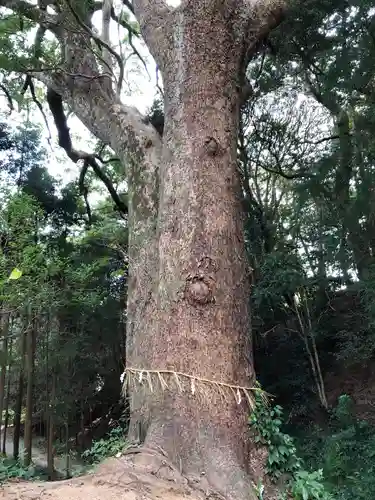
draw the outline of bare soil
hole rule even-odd
[[[0,487],[0,500],[11,500],[126,500],[201,500],[222,498],[212,492],[194,488],[182,477],[177,477],[176,472],[171,470],[169,465],[165,463],[160,464],[156,471],[153,463],[135,464],[133,460],[122,457],[118,459],[110,459],[103,463],[97,471],[93,474],[59,482],[34,482],[17,480],[8,482]]]

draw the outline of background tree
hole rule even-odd
[[[123,325],[124,289],[126,270],[126,232],[123,221],[113,211],[112,204],[106,200],[99,205],[95,214],[95,225],[86,231],[86,221],[77,186],[68,185],[62,190],[37,159],[32,155],[26,158],[23,166],[25,177],[21,183],[12,174],[18,155],[12,149],[17,135],[10,132],[3,164],[4,184],[11,188],[5,192],[0,213],[2,241],[2,296],[3,318],[8,326],[2,337],[8,337],[12,343],[12,353],[2,359],[1,394],[4,402],[5,387],[8,380],[7,407],[3,417],[6,422],[14,424],[13,447],[11,452],[12,435],[5,424],[4,431],[5,452],[19,456],[21,431],[25,431],[26,464],[32,459],[32,439],[37,431],[48,439],[50,477],[54,477],[52,447],[58,438],[66,440],[69,452],[72,446],[71,438],[87,447],[93,436],[99,437],[106,432],[111,419],[120,417],[123,408],[120,401],[120,376],[123,370],[124,346]],[[13,268],[21,275],[16,280],[6,280]],[[39,152],[37,137],[32,136],[34,151]]]

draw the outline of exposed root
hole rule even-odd
[[[185,478],[177,468],[171,463],[162,449],[138,448],[126,449],[123,457],[110,459],[103,463],[94,474],[69,480],[49,483],[41,483],[22,481],[13,481],[0,486],[0,498],[6,500],[80,500],[84,499],[95,500],[205,500],[226,500],[224,496],[216,492],[208,483],[204,475],[196,478]]]
[[[150,474],[155,475],[158,479],[171,481],[185,488],[187,487],[192,490],[200,493],[206,498],[221,500],[225,500],[225,497],[212,489],[204,475],[193,477],[185,477],[180,470],[178,470],[168,458],[164,450],[158,446],[157,449],[142,447],[136,447],[125,450],[124,455],[140,455],[144,462],[144,457],[149,463],[149,459],[145,458],[151,455],[156,462],[160,462],[160,464],[150,471]],[[135,465],[139,465],[137,460]],[[154,461],[154,466],[156,465]],[[150,463],[148,465],[149,468]]]
[[[123,452],[123,456],[140,455],[139,459],[134,459],[133,462],[136,465],[141,465],[147,468],[149,473],[163,480],[172,481],[177,484],[186,485],[187,481],[183,476],[181,470],[178,470],[172,462],[168,458],[167,454],[161,447],[157,446],[156,448],[138,447],[132,447],[127,449]]]

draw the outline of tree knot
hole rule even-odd
[[[150,138],[146,138],[144,142],[144,146],[146,149],[150,148],[153,144],[152,140]]]
[[[213,157],[214,156],[218,155],[219,151],[220,150],[219,145],[216,139],[212,137],[207,137],[205,141],[205,149],[208,155]]]
[[[208,278],[202,275],[198,276],[191,276],[187,278],[185,293],[185,297],[190,304],[194,305],[198,304],[203,305],[214,302],[213,293],[213,282]]]

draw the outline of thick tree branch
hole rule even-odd
[[[58,142],[61,147],[63,147],[70,159],[75,163],[80,159],[79,153],[73,150],[72,145],[69,129],[66,122],[67,121],[63,107],[62,97],[51,88],[48,88],[46,98],[56,126],[58,133]]]
[[[10,93],[6,87],[3,83],[0,83],[0,91],[1,89],[7,99],[10,112],[12,112],[14,109],[13,101]]]
[[[260,43],[267,39],[271,31],[279,26],[284,19],[288,4],[288,0],[243,0],[243,5],[246,13],[242,13],[247,20],[247,27],[245,37],[245,48],[244,61],[246,65],[250,61],[254,54],[258,49]]]
[[[160,68],[164,69],[165,57],[167,52],[169,37],[171,13],[173,11],[164,0],[134,0],[132,5],[134,6],[134,13],[140,25],[142,34],[151,53]]]
[[[118,195],[110,179],[102,170],[96,160],[95,155],[73,149],[70,133],[67,123],[67,119],[63,107],[62,97],[53,90],[50,87],[47,92],[47,101],[55,123],[58,132],[59,144],[64,149],[71,160],[76,163],[80,160],[84,160],[84,166],[81,172],[80,181],[80,186],[82,194],[85,196],[86,206],[88,207],[87,192],[84,186],[84,177],[89,165],[93,169],[98,178],[103,182],[116,205],[121,213],[128,213],[128,208],[127,207]],[[90,216],[90,211],[88,208],[88,215]]]
[[[98,178],[103,182],[116,205],[120,212],[120,213],[127,214],[128,212],[128,208],[126,204],[122,201],[113,185],[112,181],[110,179],[100,167],[94,156],[89,160],[89,164],[95,173]]]
[[[121,0],[123,1],[123,5],[126,6],[134,15],[134,7],[131,1],[130,3],[130,0]]]
[[[116,60],[119,66],[119,77],[117,87],[117,94],[120,95],[123,81],[124,77],[124,65],[122,60],[119,54],[105,41],[94,33],[91,28],[82,21],[69,0],[65,0],[68,6],[72,15],[80,27],[93,39],[100,49],[102,49],[113,56]],[[107,62],[105,58],[103,58],[103,61],[106,66],[108,66]],[[110,64],[108,69],[111,71],[112,69]]]
[[[42,44],[46,31],[46,27],[42,25],[39,25],[35,38],[34,47],[34,54],[35,58],[39,63],[39,60],[42,54]]]
[[[88,199],[88,189],[86,185],[85,184],[85,177],[89,166],[89,162],[85,160],[79,176],[79,189],[80,193],[83,197],[85,202],[87,215],[88,217],[88,226],[91,226],[92,220],[92,213],[90,205]]]
[[[108,45],[110,45],[110,30],[111,12],[113,8],[113,0],[104,0],[102,10],[102,40]],[[112,75],[113,73],[111,54],[106,47],[103,50],[103,57],[107,65],[110,68]]]
[[[71,74],[61,71],[55,74],[51,72],[36,72],[33,76],[60,95],[70,108],[90,131],[94,135],[105,144],[110,146],[119,155],[122,162],[124,162],[124,156],[133,152],[141,153],[152,162],[159,163],[162,153],[162,142],[157,131],[136,108],[123,105],[114,94],[108,93],[108,89],[100,84],[102,75]],[[70,81],[71,76],[80,81],[81,85],[76,85],[73,89],[65,80]]]
[[[66,122],[62,101],[66,102],[69,107],[94,135],[104,143],[110,145],[120,159],[130,184],[140,177],[144,178],[146,191],[151,190],[157,181],[156,173],[162,157],[162,140],[152,125],[144,121],[144,117],[133,107],[124,106],[98,67],[97,61],[90,47],[90,37],[103,49],[113,50],[103,41],[95,40],[88,26],[83,27],[79,24],[79,29],[72,30],[72,21],[78,22],[66,3],[65,10],[54,16],[58,23],[55,30],[61,45],[63,60],[63,66],[46,70],[39,68],[34,72],[25,68],[25,72],[42,82],[49,88],[48,99],[57,128],[60,143],[74,163],[90,158],[90,166],[106,185],[110,193],[112,190],[103,170],[94,155],[74,149]],[[35,22],[44,22],[44,11],[22,0],[0,0],[0,6],[6,6],[18,13],[25,12]],[[131,217],[137,226],[142,217],[132,211]],[[120,209],[125,211],[122,200],[115,200]],[[129,197],[129,207],[133,206],[133,198]],[[152,200],[146,196],[147,202],[145,210]],[[150,213],[154,214],[154,207],[149,207]],[[143,185],[139,189],[144,190]]]

